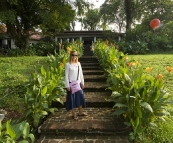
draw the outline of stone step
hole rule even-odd
[[[105,75],[86,75],[85,73],[84,78],[85,82],[93,82],[91,81],[96,82],[106,82],[106,80]]]
[[[96,63],[97,62],[98,64],[98,59],[94,57],[90,56],[86,57],[83,57],[79,58],[79,62],[84,63],[82,62],[89,63],[91,62]]]
[[[104,73],[104,71],[100,70],[83,70],[83,74],[86,75],[103,75]]]
[[[85,82],[85,85],[84,92],[104,92],[111,91],[106,88],[108,87],[105,82]]]
[[[101,68],[97,66],[82,66],[82,70],[101,70]]]
[[[99,67],[99,63],[81,63],[82,68],[86,66],[91,66],[89,67],[95,66]]]
[[[130,141],[129,141],[127,136],[123,135],[99,135],[101,136],[97,135],[98,136],[94,135],[78,135],[80,134],[72,135],[68,134],[64,135],[54,135],[48,134],[50,135],[42,135],[38,141],[35,143],[130,143]]]
[[[71,112],[67,112],[64,108],[59,108],[59,110],[55,112],[55,113],[48,116],[46,121],[44,121],[44,122],[39,129],[42,135],[47,134],[57,135],[72,134],[84,135],[89,134],[87,135],[93,134],[97,136],[98,135],[116,135],[128,135],[131,129],[124,124],[124,119],[121,117],[113,116],[112,113],[112,109],[110,108],[84,108],[84,112],[85,112],[89,115],[87,116],[79,116],[79,120],[77,121],[73,120]],[[76,108],[75,110],[76,114],[78,111]]]
[[[109,100],[111,93],[110,91],[106,92],[84,92],[84,94],[87,108],[88,107],[113,107],[115,103],[116,102],[109,101]],[[54,101],[52,104],[53,107],[57,107],[57,108],[61,107],[65,107],[66,105],[66,96],[63,97],[63,103],[65,104],[62,104],[58,102]]]

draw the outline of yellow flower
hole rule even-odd
[[[147,67],[145,70],[148,72],[151,72],[152,70],[152,68],[151,67]]]
[[[70,50],[70,48],[68,47],[65,49]]]
[[[170,73],[172,71],[172,67],[168,66],[167,66],[166,70]]]
[[[163,76],[162,74],[158,74],[157,79],[160,80],[164,77]]]
[[[140,64],[137,60],[136,62],[136,65],[139,66],[140,66]]]
[[[126,55],[124,58],[124,61],[127,61],[128,59],[128,57]]]
[[[114,57],[114,61],[117,61],[116,57],[115,59]]]

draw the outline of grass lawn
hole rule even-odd
[[[26,90],[24,85],[28,80],[31,73],[38,69],[42,66],[46,67],[47,63],[47,57],[42,57],[35,56],[31,57],[0,57],[0,68],[1,72],[0,77],[0,108],[7,107],[11,110],[21,111],[18,109],[20,109],[18,105],[21,101],[19,99],[23,97]],[[156,55],[129,55],[128,57],[139,61],[144,68],[149,67],[153,67],[153,72],[152,70],[153,75],[157,75],[159,73],[163,74],[163,77],[165,81],[165,88],[168,89],[172,97],[173,91],[172,92],[173,82],[173,70],[170,74],[168,78],[168,72],[166,69],[167,65],[173,67],[173,54],[158,54]],[[172,143],[173,141],[173,123],[172,121],[168,121],[164,122],[158,121],[158,128],[155,130],[149,130],[145,136],[146,137],[144,143]],[[168,108],[171,113],[170,117],[173,121],[173,111],[172,106]]]
[[[6,106],[11,110],[17,110],[20,108],[16,105],[20,102],[18,97],[22,97],[26,91],[24,85],[25,87],[25,84],[29,79],[30,74],[36,70],[36,69],[40,69],[41,65],[46,66],[48,57],[39,57],[35,56],[33,57],[0,57],[0,68],[1,72],[0,77],[0,108]]]

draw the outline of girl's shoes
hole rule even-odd
[[[78,117],[76,116],[72,116],[73,120],[77,121],[78,119]]]

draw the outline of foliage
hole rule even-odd
[[[64,79],[63,81],[64,73],[64,68],[67,58],[67,56],[62,50],[60,55],[56,54],[55,56],[51,55],[49,57],[49,62],[50,66],[46,69],[42,66],[39,72],[32,73],[32,74],[29,81],[27,85],[27,91],[25,97],[25,106],[26,110],[22,117],[21,118],[22,120],[25,119],[34,127],[38,127],[38,126],[46,116],[50,113],[54,113],[55,109],[56,108],[51,108],[51,104],[54,100],[58,101],[62,103],[62,98],[65,94],[65,90],[63,89],[64,85]]]
[[[172,33],[170,32],[172,28],[172,23],[171,21],[165,24],[161,24],[161,25],[158,29],[154,30],[150,30],[152,29],[148,26],[141,24],[137,26],[133,29],[127,31],[126,35],[118,44],[120,48],[123,52],[131,54],[142,53],[157,51],[171,51],[173,48],[173,43],[171,39],[172,35]],[[148,46],[147,47],[147,48],[144,47]],[[134,49],[136,50],[133,50]]]
[[[30,128],[29,124],[25,121],[23,121],[19,123],[12,123],[11,120],[8,120],[7,122],[2,125],[0,121],[0,143],[17,143],[15,142],[22,143],[30,143],[30,142],[34,143],[35,138],[33,134],[30,133]]]
[[[68,54],[70,54],[71,51],[74,50],[78,51],[78,54],[80,58],[83,54],[83,45],[81,41],[77,40],[76,41],[75,40],[73,44],[73,42],[71,43],[67,43],[66,48]]]
[[[102,18],[104,22],[105,23],[112,24],[116,24],[117,26],[118,32],[120,33],[123,31],[121,30],[125,28],[125,19],[126,17],[124,7],[124,3],[120,0],[114,0],[116,1],[112,1],[108,3],[105,2],[101,7],[100,11]]]
[[[32,73],[29,81],[26,86],[27,88],[27,92],[26,92],[24,101],[25,111],[20,120],[24,120],[24,119],[28,121],[32,127],[38,127],[46,116],[50,113],[54,113],[54,111],[58,109],[52,108],[51,105],[52,105],[52,101],[57,101],[63,104],[62,99],[62,98],[65,94],[64,83],[64,67],[67,61],[68,57],[68,56],[67,52],[62,49],[61,49],[58,54],[48,56],[48,61],[49,65],[46,70],[42,65],[40,71],[35,71],[35,73]],[[79,41],[70,44],[69,46],[78,51],[81,56],[82,54],[82,43]]]
[[[147,53],[148,49],[147,47],[147,43],[144,41],[137,40],[135,41],[126,42],[124,41],[120,41],[118,44],[120,52],[121,51],[127,54],[143,54]]]
[[[0,10],[0,20],[1,22],[6,24],[7,28],[7,34],[11,36],[14,39],[16,47],[20,48],[21,49],[25,49],[27,48],[29,39],[31,32],[35,32],[35,29],[41,26],[43,29],[43,33],[47,32],[49,35],[51,31],[51,34],[54,34],[58,31],[64,30],[65,29],[69,27],[69,23],[74,19],[74,11],[71,6],[67,3],[59,0],[47,1],[41,1],[35,0],[31,1],[19,0],[11,1],[7,0],[3,0],[1,1]]]
[[[99,25],[100,19],[100,14],[98,9],[87,9],[89,10],[85,13],[85,17],[83,19],[84,28],[90,30],[96,30]]]
[[[114,107],[114,115],[123,115],[126,121],[125,124],[132,127],[133,131],[130,134],[130,140],[142,140],[142,135],[146,128],[151,127],[156,127],[156,124],[154,124],[156,117],[164,120],[169,114],[166,108],[168,104],[172,104],[172,101],[169,101],[169,93],[166,91],[163,80],[163,76],[160,72],[155,75],[149,74],[152,68],[146,68],[145,72],[143,68],[139,62],[134,60],[133,59],[129,61],[127,57],[122,53],[117,51],[114,47],[110,47],[106,45],[107,43],[96,42],[95,47],[95,53],[98,58],[102,65],[107,65],[102,67],[107,70],[108,76],[108,80],[107,80],[109,87],[112,91],[112,99],[115,103]],[[171,66],[166,70],[170,73],[172,70]]]
[[[35,55],[40,56],[46,56],[51,54],[54,55],[56,51],[59,51],[59,48],[58,43],[52,42],[51,43],[47,42],[40,42],[38,43],[33,45],[28,48],[28,50],[31,49],[33,51],[35,51]]]
[[[71,5],[67,3],[65,3],[59,0],[55,0],[53,1],[47,2],[43,4],[45,10],[41,10],[40,15],[41,15],[42,23],[40,23],[40,28],[41,28],[44,35],[53,36],[57,33],[68,29],[68,31],[70,27],[70,23],[74,20],[75,15],[75,11],[73,10]]]

